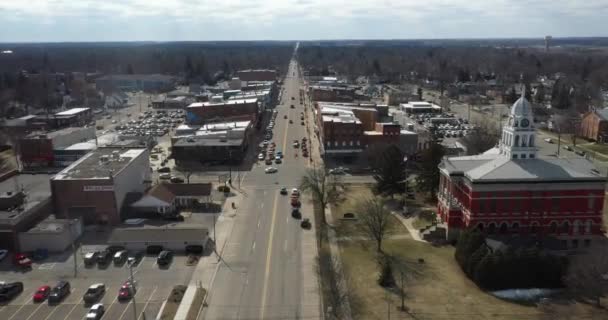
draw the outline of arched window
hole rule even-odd
[[[484,230],[484,224],[480,222],[480,223],[477,224],[476,229],[481,232],[485,231]]]
[[[529,136],[529,144],[528,142],[529,147],[534,147],[535,139],[534,140],[534,136],[533,134]]]
[[[516,120],[514,120],[513,125],[513,127],[518,127],[518,121]]]
[[[519,224],[518,222],[514,222],[511,227],[511,231],[514,233],[519,233]]]
[[[570,225],[568,221],[564,221],[561,226],[560,229],[560,233],[568,233],[570,229]]]
[[[577,234],[578,233],[580,232],[580,222],[579,220],[575,220],[573,224],[573,233]]]
[[[526,147],[527,143],[527,135],[523,135],[521,141],[521,145],[522,147]]]
[[[504,223],[501,223],[499,230],[500,233],[503,234],[507,233],[508,229],[508,226],[506,222],[502,222]]]
[[[593,224],[592,220],[587,220],[585,224],[585,233],[591,233],[592,225]]]
[[[515,147],[519,147],[519,135],[515,135],[514,145]]]
[[[531,234],[536,235],[539,231],[539,226],[538,222],[532,222],[530,228],[530,232]]]
[[[490,234],[494,234],[496,230],[496,226],[493,222],[488,225],[488,233]]]
[[[556,233],[557,231],[557,226],[558,228],[557,222],[553,221],[555,222],[551,222],[550,227],[550,233]]]

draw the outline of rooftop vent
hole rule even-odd
[[[109,157],[107,155],[103,155],[101,156],[100,157],[100,163],[105,164],[109,163]]]

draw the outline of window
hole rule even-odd
[[[588,211],[593,211],[595,207],[595,197],[594,199],[593,194],[589,194],[588,197]]]
[[[557,231],[557,227],[558,227],[556,222],[551,222],[550,227],[550,233],[556,233]]]
[[[513,159],[517,159],[518,158],[517,154],[513,154],[512,157]]]
[[[542,192],[536,192],[531,196],[533,196],[532,203],[532,210],[536,212],[538,212],[542,211],[543,207],[543,205]]]
[[[519,135],[515,135],[514,145],[515,147],[519,147]]]
[[[530,155],[529,153],[529,158],[531,159],[535,158],[535,155],[531,153]]]
[[[479,213],[485,213],[486,211],[486,199],[479,199]]]
[[[570,229],[570,225],[568,221],[564,221],[562,224],[560,229],[560,233],[568,233]]]
[[[354,144],[354,142],[352,141],[350,141],[350,146],[353,146]]]
[[[533,222],[530,227],[530,232],[531,234],[536,235],[538,233],[539,229],[539,224],[537,222]]]
[[[512,207],[512,211],[515,213],[519,213],[521,210],[521,199],[517,198],[513,199],[511,199]]]
[[[500,226],[499,231],[502,234],[506,234],[508,230],[508,226],[506,222],[502,222]]]
[[[482,223],[478,223],[476,229],[481,232],[483,232],[484,228],[484,224]]]
[[[578,239],[573,239],[572,242],[572,247],[574,248],[578,248]]]
[[[521,141],[521,145],[522,147],[526,147],[527,143],[527,135],[523,135]]]
[[[522,154],[521,157],[521,159],[526,159],[526,154]]]
[[[489,224],[488,229],[488,233],[490,234],[494,234],[496,230],[495,231],[496,227],[495,222],[494,224],[493,222]]]
[[[519,223],[515,222],[513,223],[511,228],[513,233],[519,233]]]
[[[529,141],[528,145],[531,147],[534,147],[534,135],[530,135],[529,137]]]
[[[551,211],[554,213],[556,213],[560,211],[560,199],[558,198],[553,197],[552,199],[551,197]]]
[[[591,243],[591,240],[589,239],[585,239],[584,242],[584,246],[586,247],[590,247]]]
[[[497,203],[496,199],[492,198],[491,200],[490,198],[490,205],[489,212],[492,213],[496,213],[496,207]]]
[[[587,220],[585,226],[585,233],[590,233],[592,228],[592,224],[593,224],[592,220]]]

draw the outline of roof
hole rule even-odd
[[[154,227],[148,225],[142,226],[115,228],[112,232],[107,244],[137,243],[160,242],[171,242],[182,243],[186,242],[193,243],[204,243],[208,236],[209,230],[202,225],[192,224],[186,225],[177,225]]]
[[[63,219],[47,218],[36,225],[27,231],[27,233],[39,233],[37,234],[44,233],[62,233],[67,228],[74,223],[78,223],[79,219]]]
[[[38,174],[19,174],[0,182],[0,194],[4,195],[8,192],[14,193],[23,190],[26,195],[26,200],[23,207],[23,211],[14,210],[8,211],[4,210],[0,210],[0,224],[6,223],[11,224],[16,221],[27,215],[30,209],[37,207],[40,204],[50,199],[51,195],[51,190],[49,180],[52,175],[40,173]]]
[[[210,138],[204,135],[199,136],[201,138],[195,138],[191,136],[187,137],[180,138],[172,144],[175,147],[202,146],[241,146],[244,141],[244,136],[236,138],[232,138],[228,139],[224,138]]]
[[[111,176],[114,177],[126,167],[135,159],[148,151],[144,149],[104,148],[100,148],[85,155],[64,169],[51,179],[54,180],[77,179],[107,179]]]
[[[74,115],[91,109],[89,108],[73,108],[71,109],[56,113],[55,115],[58,116],[67,116]]]
[[[605,109],[597,110],[594,112],[603,120],[608,120],[608,108],[603,108]]]
[[[114,81],[127,80],[137,80],[158,81],[168,81],[166,82],[173,81],[175,78],[171,76],[159,74],[114,74],[110,75],[106,75],[99,78],[96,80],[110,80]]]
[[[355,115],[353,111],[348,109],[337,108],[326,106],[321,106],[321,112],[323,116],[323,122],[334,122],[351,123],[355,123],[360,124],[361,122]]]
[[[483,155],[445,158],[442,165],[449,173],[462,173],[468,178],[473,181],[511,181],[515,180],[522,181],[536,181],[540,182],[547,181],[605,181],[604,177],[600,175],[591,162],[583,158],[560,158],[554,157],[527,159],[510,159],[501,155],[491,154],[481,154]]]
[[[251,98],[247,99],[240,99],[228,100],[224,100],[220,102],[199,102],[190,104],[187,108],[197,108],[211,106],[233,105],[257,103],[258,99],[256,98]]]
[[[430,108],[435,109],[441,109],[441,107],[437,105],[428,102],[422,101],[412,101],[414,102],[402,103],[400,105],[401,108],[422,109],[426,109]]]

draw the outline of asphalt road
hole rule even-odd
[[[308,163],[308,158],[301,157],[301,150],[292,147],[293,140],[300,139],[306,135],[306,128],[300,122],[300,112],[305,111],[299,103],[300,80],[296,63],[292,60],[284,85],[285,91],[277,108],[278,112],[275,122],[273,141],[277,144],[276,149],[284,152],[283,164],[272,164],[279,169],[277,173],[268,174],[263,171],[267,166],[260,161],[245,175],[241,185],[246,195],[240,206],[231,235],[223,251],[224,262],[219,268],[213,282],[208,300],[208,306],[200,317],[206,319],[297,319],[302,311],[302,295],[304,283],[307,279],[302,279],[302,236],[305,231],[300,226],[300,221],[291,217],[291,209],[288,196],[279,195],[280,187],[296,187]],[[303,203],[302,213],[304,217],[313,213],[309,203]],[[294,120],[290,125],[289,119]],[[295,108],[289,108],[293,104]]]

